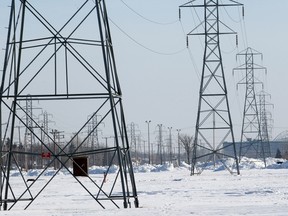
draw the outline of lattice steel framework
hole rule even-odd
[[[41,136],[41,138],[42,142],[48,144],[49,142],[49,137],[46,135],[49,134],[49,123],[53,122],[48,118],[53,115],[50,114],[46,111],[45,111],[40,114],[41,119],[39,121],[41,128],[43,128],[43,132]]]
[[[100,148],[99,137],[99,131],[98,118],[102,116],[93,115],[91,122],[88,126],[88,134],[90,134],[89,136],[88,143],[88,147],[89,147],[93,150]],[[92,155],[92,165],[94,165],[96,164],[96,160],[95,156],[97,155]],[[89,117],[90,119],[90,116]]]
[[[204,8],[204,21],[191,31],[188,35],[205,35],[205,43],[201,81],[198,108],[194,145],[192,156],[192,165],[191,174],[201,173],[205,168],[209,162],[216,163],[217,161],[221,161],[226,169],[232,173],[234,168],[239,175],[239,169],[235,146],[235,143],[231,118],[228,100],[226,83],[225,79],[220,46],[220,35],[227,34],[233,34],[235,33],[222,22],[220,21],[219,12],[219,7],[243,6],[243,5],[234,1],[228,1],[228,3],[222,3],[222,1],[214,0],[204,0],[204,4],[194,4],[195,1],[191,1],[179,7],[190,7],[194,8],[199,7]],[[234,149],[232,154],[225,154],[223,150],[225,148],[232,148]],[[202,33],[195,32],[195,30],[204,25],[204,32]],[[197,166],[197,162],[204,162],[204,166],[202,165]],[[234,160],[234,164],[232,167],[229,159]],[[229,142],[229,145],[223,145],[224,142]]]
[[[259,102],[258,105],[259,107],[260,121],[261,135],[263,143],[264,152],[266,157],[271,157],[270,141],[271,137],[271,132],[270,128],[272,128],[273,127],[269,124],[272,122],[272,116],[271,112],[268,111],[267,106],[272,106],[274,105],[268,102],[267,101],[267,97],[270,97],[271,99],[271,95],[266,92],[262,90],[257,94],[259,98]]]
[[[31,96],[28,95],[25,102],[26,102],[26,106],[24,107],[26,115],[25,116],[25,123],[27,126],[25,130],[24,141],[24,145],[26,149],[30,149],[31,154],[32,153],[33,141],[35,144],[35,140],[33,135],[34,129],[33,122],[31,116],[33,116],[32,100]],[[33,164],[33,156],[31,157],[30,158],[29,162],[26,155],[25,164],[25,168],[27,169],[29,168],[27,167],[32,168]]]
[[[245,71],[245,77],[237,85],[245,85],[245,95],[243,116],[241,134],[241,139],[239,155],[239,162],[243,156],[261,158],[263,158],[265,164],[266,164],[265,155],[262,137],[260,121],[260,117],[257,104],[256,95],[256,91],[255,89],[257,84],[263,84],[255,78],[255,71],[262,71],[267,69],[255,63],[256,56],[262,57],[262,54],[249,47],[241,52],[237,54],[237,57],[242,57],[246,60],[243,64],[233,70],[234,71]]]
[[[33,204],[35,200],[43,194],[49,184],[57,183],[57,174],[63,169],[70,174],[97,205],[103,208],[118,207],[123,204],[124,208],[129,207],[133,198],[135,207],[138,207],[138,198],[130,154],[122,102],[122,94],[117,73],[105,1],[101,0],[94,1],[90,0],[73,1],[69,0],[51,0],[47,1],[29,0],[11,0],[10,13],[7,41],[1,85],[1,102],[0,106],[1,122],[1,191],[0,204],[2,210],[18,209],[26,209]],[[25,109],[25,101],[39,101],[39,106],[50,113],[58,115],[73,135],[70,140],[67,135],[64,144],[59,143],[57,137],[52,135],[45,127],[43,128],[29,111]],[[105,170],[100,176],[101,181],[96,181],[74,160],[80,157],[84,158],[93,155],[100,156],[108,152],[111,156]],[[18,155],[29,157],[40,157],[44,155],[51,155],[42,171],[28,183],[27,177],[21,167]],[[105,122],[106,133],[114,137],[113,144],[107,143],[106,147],[84,151],[82,147],[102,122]],[[18,123],[23,130],[30,133],[41,148],[36,149],[32,152],[24,148],[15,150],[15,129]],[[44,176],[47,171],[56,161],[59,166],[51,177]],[[72,162],[78,170],[86,174],[85,178],[76,176],[70,169]],[[96,116],[101,116],[88,135],[86,130]],[[16,188],[15,177],[11,177],[12,169],[15,165],[19,181]],[[78,146],[72,146],[72,141],[85,134]],[[117,172],[110,175],[112,165],[117,165]],[[49,138],[49,143],[41,139],[41,135]],[[28,121],[23,121],[22,116],[28,116]],[[46,177],[48,181],[38,181]],[[91,117],[87,121],[87,116],[92,113]],[[104,180],[109,177],[109,181]]]

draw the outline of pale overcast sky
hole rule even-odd
[[[181,9],[181,21],[178,20],[178,6],[188,1],[159,0],[155,1],[124,0],[122,1],[108,1],[110,17],[112,21],[111,25],[119,71],[123,90],[127,121],[137,123],[141,129],[145,130],[145,120],[151,120],[154,127],[160,123],[175,130],[179,128],[186,133],[194,134],[197,112],[199,86],[200,82],[199,78],[202,67],[203,47],[203,37],[189,36],[189,50],[185,49],[186,45],[186,34],[199,24],[199,18],[203,19],[203,10],[199,8],[195,11],[188,8]],[[239,2],[244,4],[244,21],[242,17],[242,8],[228,8],[219,10],[223,22],[238,33],[239,44],[237,48],[234,35],[221,37],[221,44],[230,106],[236,139],[240,138],[242,120],[244,92],[244,86],[240,86],[237,91],[236,84],[243,76],[239,72],[233,76],[232,69],[240,65],[236,61],[236,54],[249,46],[263,54],[263,61],[256,62],[267,68],[267,75],[261,72],[255,75],[264,83],[264,90],[271,94],[271,103],[275,104],[272,111],[274,123],[273,137],[282,131],[288,129],[287,101],[285,91],[288,81],[287,68],[288,64],[286,51],[288,47],[286,41],[288,34],[286,27],[288,5],[288,1],[282,0],[272,2],[267,0],[247,0]]]
[[[187,2],[182,0],[106,0],[107,5],[118,72],[122,86],[126,119],[127,124],[134,122],[142,132],[143,139],[147,138],[147,127],[146,120],[151,120],[151,132],[156,129],[157,124],[163,124],[165,128],[172,127],[176,137],[176,129],[181,129],[183,133],[194,135],[199,95],[200,75],[202,67],[203,47],[203,37],[189,36],[189,49],[186,48],[186,34],[192,30],[203,18],[203,9],[181,9],[181,21],[179,21],[179,6]],[[287,70],[288,66],[287,55],[288,45],[285,41],[288,37],[287,23],[288,17],[288,0],[271,1],[265,0],[240,0],[239,2],[244,4],[245,10],[244,21],[242,17],[242,8],[228,8],[220,10],[220,19],[232,29],[238,32],[239,44],[236,48],[235,35],[221,37],[221,43],[230,107],[236,140],[240,138],[243,108],[244,90],[243,86],[236,90],[236,84],[244,76],[239,73],[232,75],[232,69],[240,65],[236,60],[236,54],[249,46],[263,54],[263,61],[257,62],[267,68],[267,75],[263,74],[256,75],[264,84],[264,90],[271,94],[271,103],[275,104],[272,111],[274,123],[273,138],[282,131],[288,130],[287,100],[286,96],[288,79]],[[6,36],[7,17],[10,1],[6,0],[0,2],[0,35],[1,49],[5,48]],[[3,50],[1,50],[1,66],[3,61]]]

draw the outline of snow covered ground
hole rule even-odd
[[[241,215],[257,216],[260,215],[288,215],[288,188],[287,184],[288,174],[288,162],[285,161],[281,164],[277,164],[275,159],[271,159],[267,160],[267,168],[265,169],[262,161],[256,160],[244,159],[241,164],[241,175],[231,175],[227,170],[215,171],[211,168],[210,170],[205,170],[201,175],[195,176],[190,176],[190,171],[184,166],[176,168],[169,165],[157,166],[145,165],[135,167],[135,175],[139,197],[140,208],[118,209],[115,208],[102,210],[95,201],[91,201],[91,197],[80,187],[75,184],[75,179],[68,175],[58,175],[56,180],[57,184],[47,188],[39,198],[25,211],[21,210],[1,211],[0,215],[26,216],[84,216],[101,215],[110,216],[114,215],[121,216],[133,215],[142,216],[162,215],[169,216],[182,215],[226,215],[224,216]],[[96,179],[101,174],[90,174]],[[35,171],[26,175],[35,175]],[[45,176],[40,180],[45,181]],[[11,178],[18,178],[17,175]]]

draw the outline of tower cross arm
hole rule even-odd
[[[192,4],[198,0],[193,0],[191,1],[190,1],[180,6],[180,8],[183,7],[196,7],[194,8],[199,7],[214,7],[215,5],[216,4]],[[244,6],[244,4],[238,2],[233,0],[229,0],[230,3],[220,3],[222,4],[217,3],[216,5],[219,6],[223,7],[238,6]]]

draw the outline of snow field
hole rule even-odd
[[[288,211],[288,196],[287,181],[288,175],[285,163],[281,164],[277,164],[272,158],[270,163],[267,162],[268,168],[263,169],[263,162],[256,160],[244,160],[240,175],[232,175],[226,170],[218,171],[206,170],[200,175],[194,176],[190,176],[190,171],[185,167],[174,168],[169,165],[159,166],[154,166],[148,165],[135,167],[135,176],[139,198],[140,208],[136,209],[133,204],[134,200],[130,199],[132,208],[126,209],[113,207],[106,209],[102,209],[71,176],[63,174],[57,176],[31,206],[25,211],[21,210],[1,211],[0,215],[9,216],[41,216],[80,216],[101,215],[110,216],[114,215],[121,216],[133,215],[142,216],[162,215],[169,216],[182,215],[180,216],[191,215],[222,215],[226,216],[241,215],[257,216],[260,215],[273,215],[286,216]],[[96,181],[100,181],[104,177],[100,174],[91,174],[90,176]],[[43,176],[40,181],[48,181],[50,176]],[[14,177],[17,181],[17,176]]]

